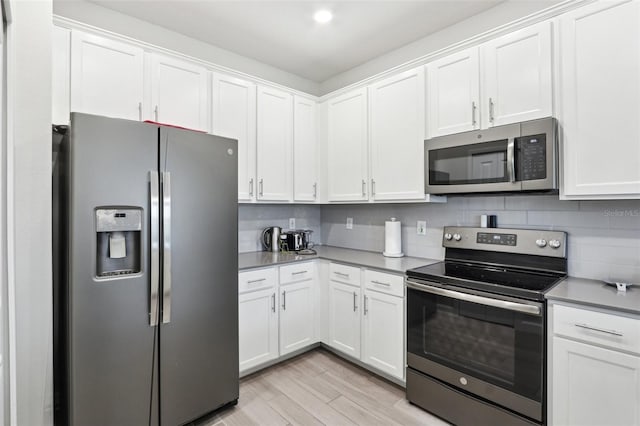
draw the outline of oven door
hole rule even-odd
[[[543,419],[543,401],[545,390],[544,370],[545,336],[544,304],[527,301],[411,279],[407,281],[407,362],[409,367],[472,394],[538,421]]]

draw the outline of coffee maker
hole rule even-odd
[[[283,249],[289,251],[294,251],[300,254],[316,254],[315,250],[310,249],[313,245],[311,238],[312,230],[291,230],[287,231],[284,231],[282,235],[283,243]]]

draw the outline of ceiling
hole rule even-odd
[[[301,0],[278,1],[212,0],[89,0],[99,5],[155,24],[216,46],[270,65],[315,82],[321,83],[334,76],[377,57],[497,5],[504,0],[424,0],[402,1],[341,0],[327,1]],[[316,24],[312,15],[319,9],[330,9],[335,16],[329,24]]]

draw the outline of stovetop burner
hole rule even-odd
[[[474,289],[487,291],[492,293],[508,295],[534,300],[544,300],[544,293],[567,275],[556,273],[550,273],[527,271],[496,266],[472,264],[453,261],[444,261],[407,271],[407,276],[421,280],[427,280],[439,283]]]
[[[565,232],[488,228],[446,227],[443,236],[443,245],[446,249],[445,261],[407,271],[407,277],[445,286],[449,285],[534,300],[544,300],[544,293],[566,276],[566,236]]]

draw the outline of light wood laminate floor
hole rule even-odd
[[[405,390],[371,373],[340,358],[326,350],[319,348],[240,380],[239,405],[221,412],[207,422],[207,426],[284,425],[410,425],[444,426],[448,424],[413,405],[405,399]]]

